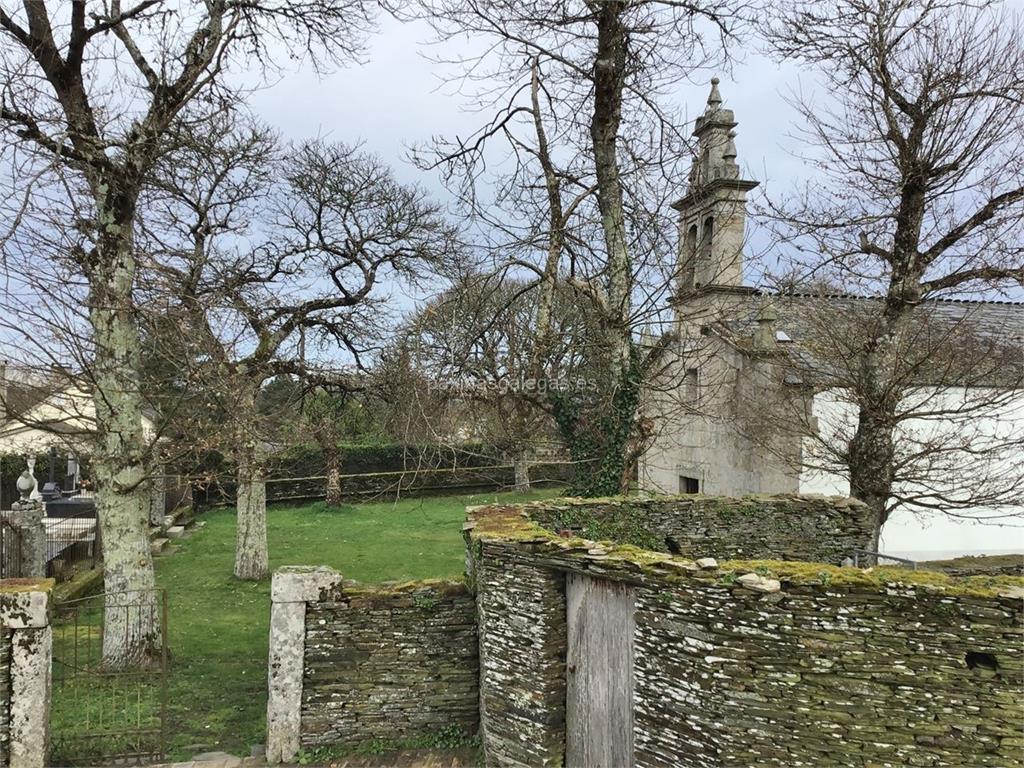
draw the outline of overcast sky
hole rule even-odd
[[[425,58],[432,32],[423,23],[403,23],[382,15],[379,33],[370,40],[367,64],[353,66],[321,78],[304,68],[287,74],[275,84],[255,94],[251,101],[257,113],[289,138],[299,139],[319,135],[342,141],[364,140],[366,146],[392,164],[403,180],[415,180],[439,191],[436,181],[404,161],[405,148],[436,136],[468,135],[480,124],[480,116],[471,112],[472,104],[441,80],[447,70]],[[760,181],[791,178],[801,167],[786,151],[797,146],[786,135],[795,115],[779,94],[799,83],[812,81],[791,68],[784,69],[761,55],[736,51],[745,57],[732,70],[718,73],[726,107],[734,109],[737,115],[739,160],[748,174]],[[683,114],[690,120],[704,110],[712,71],[696,75],[697,82],[680,82],[674,96]]]

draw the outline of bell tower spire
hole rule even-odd
[[[705,111],[696,119],[693,134],[697,139],[696,153],[691,168],[686,196],[671,206],[678,211],[681,294],[712,286],[740,286],[743,278],[743,250],[747,192],[758,186],[758,182],[741,179],[735,140],[737,123],[732,110],[722,108],[723,100],[719,90],[718,77],[711,79],[711,88]]]

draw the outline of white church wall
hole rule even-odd
[[[897,509],[883,527],[880,546],[882,552],[914,559],[937,559],[962,555],[995,554],[1024,552],[1024,499],[1014,508],[995,511],[981,507],[956,512],[974,517],[970,519],[953,518],[930,509],[907,507]],[[1018,394],[990,412],[973,413],[963,418],[934,420],[914,419],[904,423],[902,438],[921,441],[957,439],[976,447],[993,440],[1005,441],[1008,436],[1024,439],[1024,394]],[[816,394],[813,406],[821,434],[831,436],[849,435],[855,420],[856,408],[837,391]],[[958,465],[947,468],[951,488],[955,489],[959,477],[966,483],[972,474],[982,471],[1020,475],[1024,461],[1020,451],[1007,447],[986,466],[961,459]],[[849,481],[839,474],[804,469],[800,477],[800,492],[833,495],[849,495]],[[938,393],[922,393],[921,397],[931,397],[936,410],[944,410],[965,399],[964,390]],[[806,440],[804,450],[813,451],[813,441]],[[984,519],[1009,513],[1017,516]]]

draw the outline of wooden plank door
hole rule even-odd
[[[570,768],[622,768],[633,765],[633,667],[634,591],[632,587],[618,583],[569,573],[566,583],[568,643],[567,654],[566,765]]]

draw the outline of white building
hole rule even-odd
[[[85,455],[92,454],[92,443],[96,435],[96,411],[92,393],[63,375],[51,377],[35,371],[14,371],[4,365],[0,365],[0,455],[25,455],[45,452],[51,447],[57,447]],[[155,435],[155,414],[143,413],[141,421],[144,439],[150,443]]]

